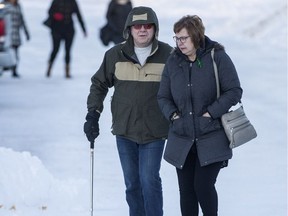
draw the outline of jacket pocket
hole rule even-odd
[[[187,124],[187,123],[183,117],[180,117],[180,118],[173,121],[171,125],[172,132],[176,135],[185,137],[190,136],[189,133],[189,128]],[[192,125],[191,126],[192,128]]]
[[[127,127],[128,123],[131,113],[131,106],[123,101],[125,101],[126,100],[122,100],[113,96],[112,99],[111,103],[112,121],[112,133],[115,135],[124,135],[127,131]]]
[[[219,119],[213,119],[209,117],[204,117],[202,116],[198,118],[199,120],[199,129],[200,135],[204,135],[211,132],[218,130],[222,127],[221,126]]]
[[[164,64],[156,64],[150,63],[146,65],[141,71],[143,71],[145,77],[145,81],[161,82],[159,81],[161,81],[162,71],[163,73]]]

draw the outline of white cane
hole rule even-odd
[[[93,184],[94,168],[94,141],[90,143],[90,176],[91,174],[90,178],[91,184],[90,183],[91,189],[90,187],[91,195],[91,216],[93,216]]]

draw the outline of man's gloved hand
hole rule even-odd
[[[86,122],[84,124],[84,131],[88,140],[91,142],[95,142],[93,141],[98,137],[99,133],[99,121],[100,113],[96,111],[90,111],[86,116]]]

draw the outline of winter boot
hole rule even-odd
[[[53,64],[49,62],[48,65],[48,69],[46,75],[46,77],[50,77],[51,73],[52,65]]]
[[[19,78],[20,77],[17,72],[16,70],[16,66],[15,65],[12,69],[12,77],[15,78]]]
[[[65,74],[66,78],[71,78],[70,72],[70,68],[69,64],[66,64],[65,67]]]

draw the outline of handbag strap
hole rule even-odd
[[[214,59],[214,47],[211,51],[211,55],[213,63],[214,70],[216,83],[217,93],[217,98],[221,97],[220,96],[220,88],[219,84],[218,69],[216,63]]]
[[[214,59],[214,51],[215,53],[214,49],[215,49],[214,47],[211,51],[211,55],[213,63],[214,70],[216,83],[217,93],[217,98],[221,97],[220,96],[220,87],[219,80],[218,69],[216,63]],[[239,103],[239,105],[243,107],[243,105],[241,101],[241,100],[237,103]]]

